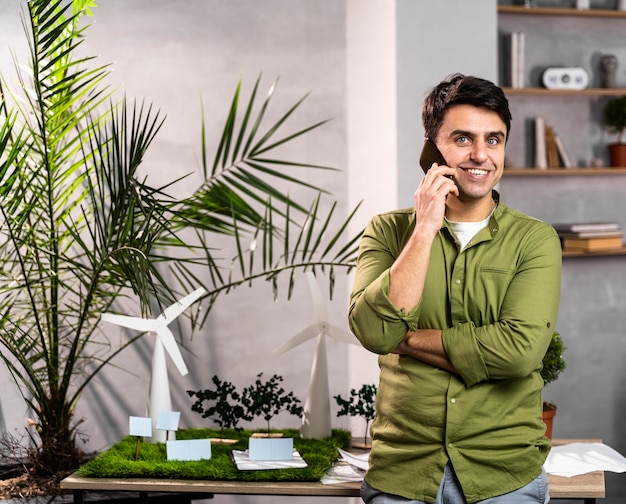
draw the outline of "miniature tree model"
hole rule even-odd
[[[350,416],[362,416],[366,421],[365,433],[363,442],[363,446],[368,447],[367,436],[370,421],[374,419],[375,415],[375,398],[377,390],[375,385],[364,384],[358,392],[354,389],[351,389],[349,400],[344,399],[339,395],[334,397],[341,409],[338,411],[337,416],[349,415]]]
[[[196,402],[191,406],[192,411],[199,413],[202,418],[211,418],[220,428],[220,437],[223,441],[223,435],[224,429],[238,429],[237,425],[240,420],[250,420],[253,418],[246,416],[244,409],[239,403],[240,395],[233,384],[227,381],[221,381],[216,374],[212,379],[216,389],[209,389],[194,391],[188,389],[187,394],[191,397],[197,397]],[[214,402],[214,404],[206,408],[203,406],[204,401]]]
[[[282,411],[286,411],[295,416],[301,416],[303,411],[300,400],[291,391],[287,394],[280,384],[283,380],[283,376],[275,375],[269,380],[264,383],[261,380],[263,373],[259,373],[254,384],[247,387],[242,391],[241,401],[248,417],[262,416],[267,423],[267,431],[268,437],[270,432],[270,420]]]

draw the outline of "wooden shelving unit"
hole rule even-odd
[[[592,9],[580,10],[573,8],[532,7],[501,5],[498,8],[498,15],[515,15],[532,17],[541,16],[553,16],[587,18],[609,18],[626,20],[626,11],[603,9]],[[601,167],[597,168],[589,167],[541,169],[533,167],[509,168],[504,170],[504,178],[517,177],[549,177],[608,176],[612,177],[626,176],[626,168],[620,167]],[[557,90],[540,87],[528,87],[522,88],[502,87],[505,94],[512,97],[530,97],[542,100],[560,96],[569,96],[582,98],[589,97],[606,97],[626,95],[626,88],[590,88],[579,90]],[[566,249],[562,251],[563,258],[593,258],[626,256],[626,243],[620,249],[597,251],[581,251]],[[523,23],[528,23],[527,19],[519,20]]]
[[[498,14],[530,15],[559,16],[588,17],[599,17],[626,18],[626,11],[603,9],[585,9],[561,8],[539,7],[507,6],[502,5],[498,7]]]
[[[504,170],[504,177],[519,176],[541,177],[550,176],[593,176],[604,175],[615,176],[626,175],[626,168],[616,167],[605,167],[601,168],[554,168],[550,169],[528,168],[510,168]]]

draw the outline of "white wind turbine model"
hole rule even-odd
[[[307,272],[309,286],[317,319],[316,323],[304,329],[274,351],[274,355],[279,355],[317,336],[317,344],[311,372],[308,393],[305,403],[301,429],[301,435],[305,438],[323,438],[332,436],[330,409],[330,399],[325,338],[327,336],[346,343],[359,344],[355,336],[329,323],[326,306],[318,283],[313,273]]]
[[[155,319],[146,319],[139,317],[126,316],[107,312],[102,314],[101,319],[111,323],[135,330],[155,332],[157,336],[155,342],[152,359],[152,366],[149,397],[148,413],[152,420],[152,437],[145,440],[155,442],[166,442],[166,431],[156,430],[156,422],[161,411],[168,411],[172,409],[168,375],[165,354],[166,349],[181,375],[186,376],[188,370],[174,336],[168,325],[206,292],[204,288],[199,288],[168,307]]]

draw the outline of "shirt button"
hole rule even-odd
[[[452,398],[451,401],[452,404],[455,404],[456,402],[456,398]]]
[[[454,443],[448,443],[448,447],[451,448],[455,447],[454,446]]]
[[[456,279],[455,281],[455,285],[456,283],[457,285],[461,283],[461,280],[460,279]]]

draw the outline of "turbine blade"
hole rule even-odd
[[[311,272],[307,272],[308,281],[313,303],[317,318],[317,322],[326,322],[328,318],[325,301],[324,300],[318,283],[313,273]]]
[[[166,350],[174,362],[182,376],[184,376],[189,373],[177,343],[173,334],[168,327],[162,326],[157,328],[157,334]]]
[[[358,345],[360,346],[360,343],[357,338],[353,334],[343,330],[335,326],[329,325],[327,327],[329,336],[338,341],[351,344]]]
[[[159,323],[163,323],[168,324],[181,314],[185,310],[206,292],[204,288],[199,288],[166,308],[158,318]]]
[[[273,351],[273,355],[279,355],[305,342],[310,339],[314,338],[320,335],[320,324],[315,324],[304,329],[298,333],[285,343]]]
[[[106,312],[101,314],[101,320],[115,324],[124,327],[141,331],[154,331],[156,327],[156,321],[153,319],[145,319],[138,317],[134,317]]]

